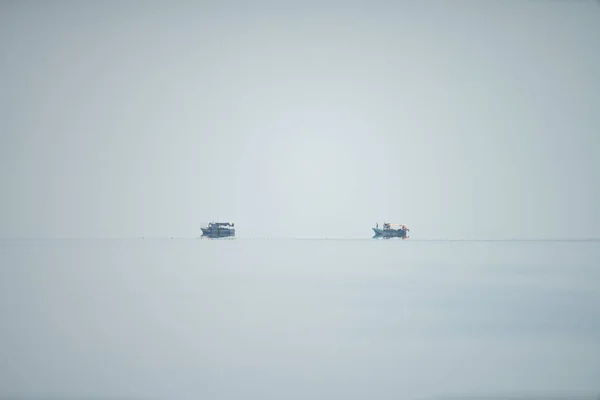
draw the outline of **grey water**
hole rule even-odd
[[[163,239],[79,240],[0,240],[0,398],[239,399],[351,399],[538,398],[597,398],[600,393],[600,242],[523,241],[303,240],[234,240]]]

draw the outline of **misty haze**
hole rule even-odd
[[[0,1],[0,399],[389,399],[525,398],[597,399],[600,393],[600,6],[597,1],[512,0],[312,1]],[[236,233],[225,240],[200,240],[202,225],[212,221],[232,222]],[[408,239],[373,240],[373,232],[385,222],[411,227]]]

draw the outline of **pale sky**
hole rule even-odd
[[[407,223],[413,238],[600,238],[600,5],[594,1],[415,1],[284,2],[86,1],[1,1],[0,13],[0,237],[199,237],[201,223],[218,218],[235,222],[239,237],[371,237],[374,222]]]

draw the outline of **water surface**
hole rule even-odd
[[[0,397],[56,397],[188,399],[426,399],[465,394],[567,394],[600,393],[600,243],[596,242],[337,240],[262,240],[133,239],[127,240],[2,240],[0,244]]]

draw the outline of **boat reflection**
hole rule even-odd
[[[202,234],[204,235],[200,236],[200,239],[207,240],[232,240],[236,237],[231,235],[227,236],[215,234]]]
[[[391,236],[385,236],[377,235],[377,234],[373,236],[372,239],[379,240],[407,240],[408,238],[407,236],[403,237]]]

